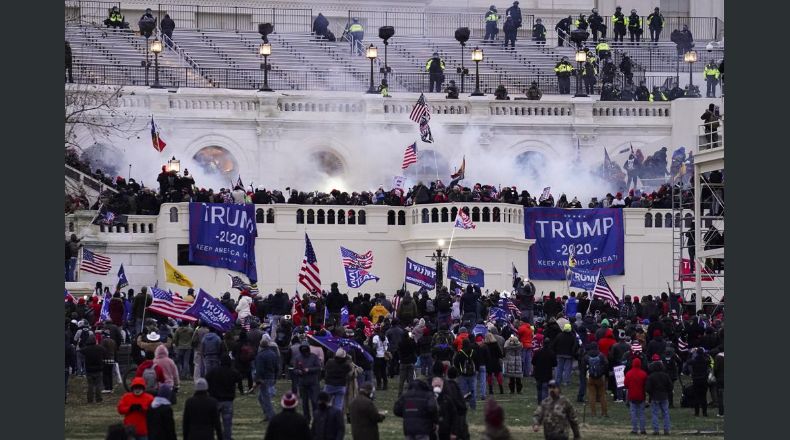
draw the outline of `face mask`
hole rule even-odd
[[[135,388],[133,391],[133,394],[137,396],[139,396],[143,394],[144,390],[143,390],[139,388]]]
[[[434,393],[438,395],[439,394],[442,392],[442,388],[437,386],[433,388]]]

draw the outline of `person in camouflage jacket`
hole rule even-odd
[[[569,427],[573,434],[573,439],[577,440],[581,438],[576,412],[572,404],[565,398],[560,395],[560,388],[553,379],[549,383],[549,396],[540,403],[534,414],[533,431],[537,432],[542,424],[544,429],[544,438],[547,440],[565,440],[569,439]]]

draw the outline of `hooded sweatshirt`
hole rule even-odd
[[[123,423],[126,426],[134,426],[136,435],[139,436],[147,436],[148,430],[146,418],[146,414],[154,398],[152,395],[144,392],[138,396],[131,392],[127,392],[121,398],[118,403],[117,408],[118,413],[125,416]],[[145,381],[141,378],[135,378],[132,382],[131,386],[145,386]],[[138,405],[142,410],[132,410],[132,405]]]
[[[598,341],[598,345],[599,351],[608,357],[609,351],[612,346],[616,343],[616,341],[613,336],[613,330],[607,327],[604,337]]]
[[[179,387],[179,378],[178,369],[173,360],[169,356],[168,349],[163,345],[159,345],[155,351],[155,357],[153,361],[153,364],[161,369],[164,379],[164,383],[169,385],[174,388]]]
[[[628,389],[627,398],[629,401],[642,402],[645,400],[645,386],[647,379],[647,374],[641,367],[641,360],[638,358],[634,358],[632,362],[632,367],[625,375],[624,386]]]

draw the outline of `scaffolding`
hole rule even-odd
[[[693,167],[693,173],[681,173],[673,179],[672,193],[673,225],[673,292],[682,296],[684,303],[694,303],[695,311],[706,310],[711,316],[723,306],[724,291],[724,119],[698,126],[698,147],[692,163],[687,162],[686,166]]]

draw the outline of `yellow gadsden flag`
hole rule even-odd
[[[191,288],[194,287],[193,283],[183,274],[177,270],[166,260],[164,260],[166,279],[167,282]]]

